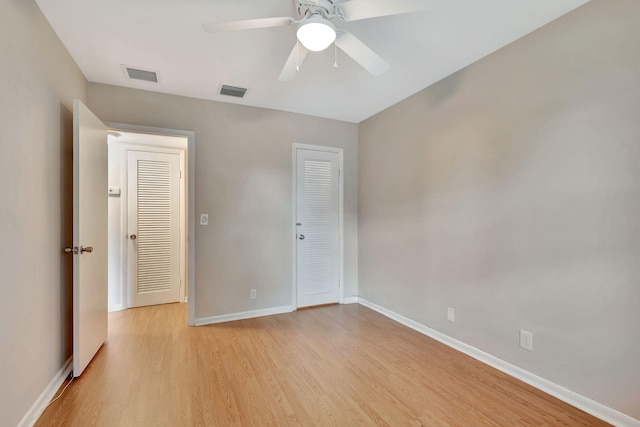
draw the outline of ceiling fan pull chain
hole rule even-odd
[[[337,46],[334,42],[334,64],[333,68],[336,69],[338,69],[339,65],[338,66],[337,55]]]
[[[298,72],[300,71],[299,64],[299,42],[296,42],[296,71]]]

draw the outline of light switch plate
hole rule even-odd
[[[200,225],[208,225],[208,214],[201,214],[200,219]]]

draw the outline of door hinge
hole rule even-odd
[[[180,170],[179,173],[179,178],[182,179],[182,170]]]

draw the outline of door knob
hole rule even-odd
[[[86,252],[88,253],[92,253],[94,249],[90,246],[86,247],[82,246],[80,248],[80,252],[81,254]]]
[[[304,240],[305,238],[304,234],[300,234],[298,238],[301,240]]]
[[[130,239],[132,240],[136,240],[137,237],[136,234],[132,234],[131,236],[130,234]]]
[[[78,248],[76,247],[67,247],[65,248],[64,249],[64,253],[67,254],[78,254]]]

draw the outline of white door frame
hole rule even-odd
[[[187,257],[186,267],[188,304],[188,316],[187,323],[191,326],[195,325],[195,301],[196,297],[195,282],[195,199],[195,132],[163,128],[134,125],[121,123],[105,122],[105,125],[111,130],[117,131],[119,130],[124,131],[172,136],[181,136],[187,138],[186,169],[186,180],[185,185],[187,189],[186,196],[186,229]]]
[[[298,143],[292,143],[292,235],[291,239],[292,243],[292,271],[293,275],[292,280],[292,307],[297,308],[297,241],[296,237],[297,233],[296,225],[297,203],[297,149],[325,152],[337,153],[339,157],[339,240],[339,252],[338,256],[339,274],[339,303],[344,304],[344,182],[343,159],[343,149],[334,147],[304,144]]]

